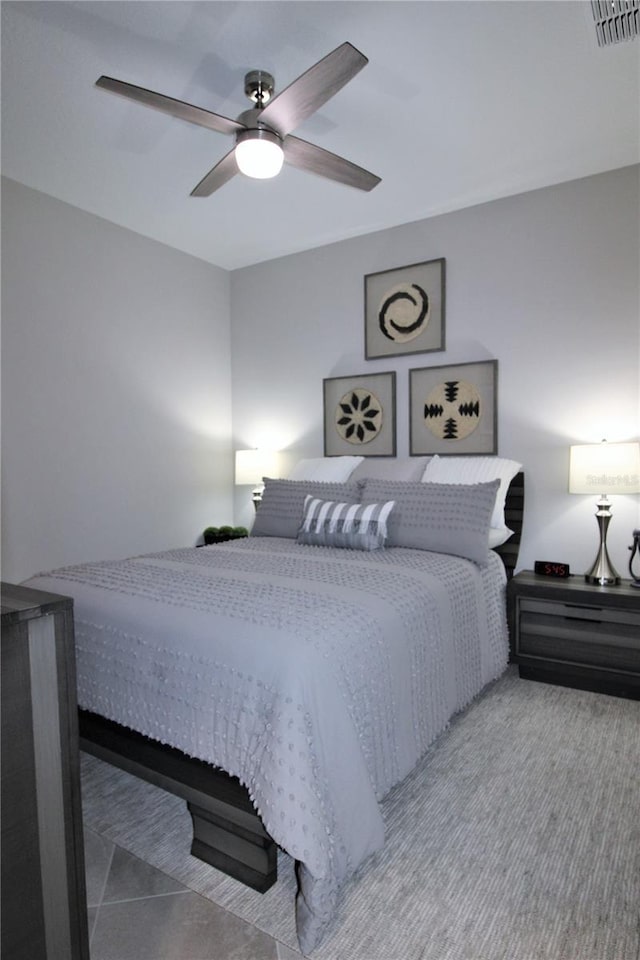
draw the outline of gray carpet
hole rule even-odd
[[[523,681],[511,669],[451,724],[411,775],[387,797],[383,805],[388,837],[385,849],[368,861],[345,889],[339,917],[312,960],[640,960],[640,702]],[[83,757],[83,806],[87,826],[297,950],[293,911],[295,884],[292,861],[281,854],[278,884],[261,896],[190,856],[190,819],[182,801],[90,757]]]

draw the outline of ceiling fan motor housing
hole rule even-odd
[[[236,136],[236,142],[240,142],[241,139],[247,139],[246,134],[250,132],[255,140],[256,131],[262,131],[266,133],[270,133],[277,138],[277,142],[281,144],[282,140],[277,130],[273,127],[261,120],[262,108],[256,107],[241,113],[237,118],[237,123],[241,124],[247,129],[237,131]]]
[[[282,138],[274,131],[267,127],[261,125],[259,126],[251,127],[236,134],[236,144],[249,140],[255,141],[258,140],[267,141],[276,144],[282,148]]]

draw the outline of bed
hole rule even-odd
[[[295,907],[300,946],[306,954],[322,940],[336,913],[342,884],[385,840],[379,802],[408,773],[453,716],[504,670],[509,659],[504,587],[517,561],[525,484],[520,471],[508,480],[453,484],[361,476],[341,483],[269,479],[251,537],[209,547],[177,549],[123,560],[83,564],[39,575],[27,585],[74,597],[81,747],[186,799],[195,826],[192,853],[256,889],[265,891],[275,880],[278,845],[296,859],[299,888]],[[513,532],[491,550],[487,543],[502,488],[499,514]],[[356,527],[335,519],[347,509],[356,517]]]

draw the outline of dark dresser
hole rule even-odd
[[[89,960],[80,787],[72,599],[2,582],[1,588],[1,760],[2,856],[1,879],[2,913],[1,954],[9,960]]]

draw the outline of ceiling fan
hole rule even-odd
[[[245,75],[245,93],[253,105],[234,120],[173,98],[103,75],[96,82],[96,86],[173,116],[218,132],[235,136],[236,144],[205,176],[191,192],[191,196],[208,197],[239,172],[261,179],[278,175],[284,161],[296,167],[368,192],[380,182],[380,178],[359,166],[322,148],[291,135],[291,131],[317,110],[334,95],[368,63],[368,59],[346,41],[306,71],[281,92],[274,96],[274,79],[271,74],[256,69]]]

